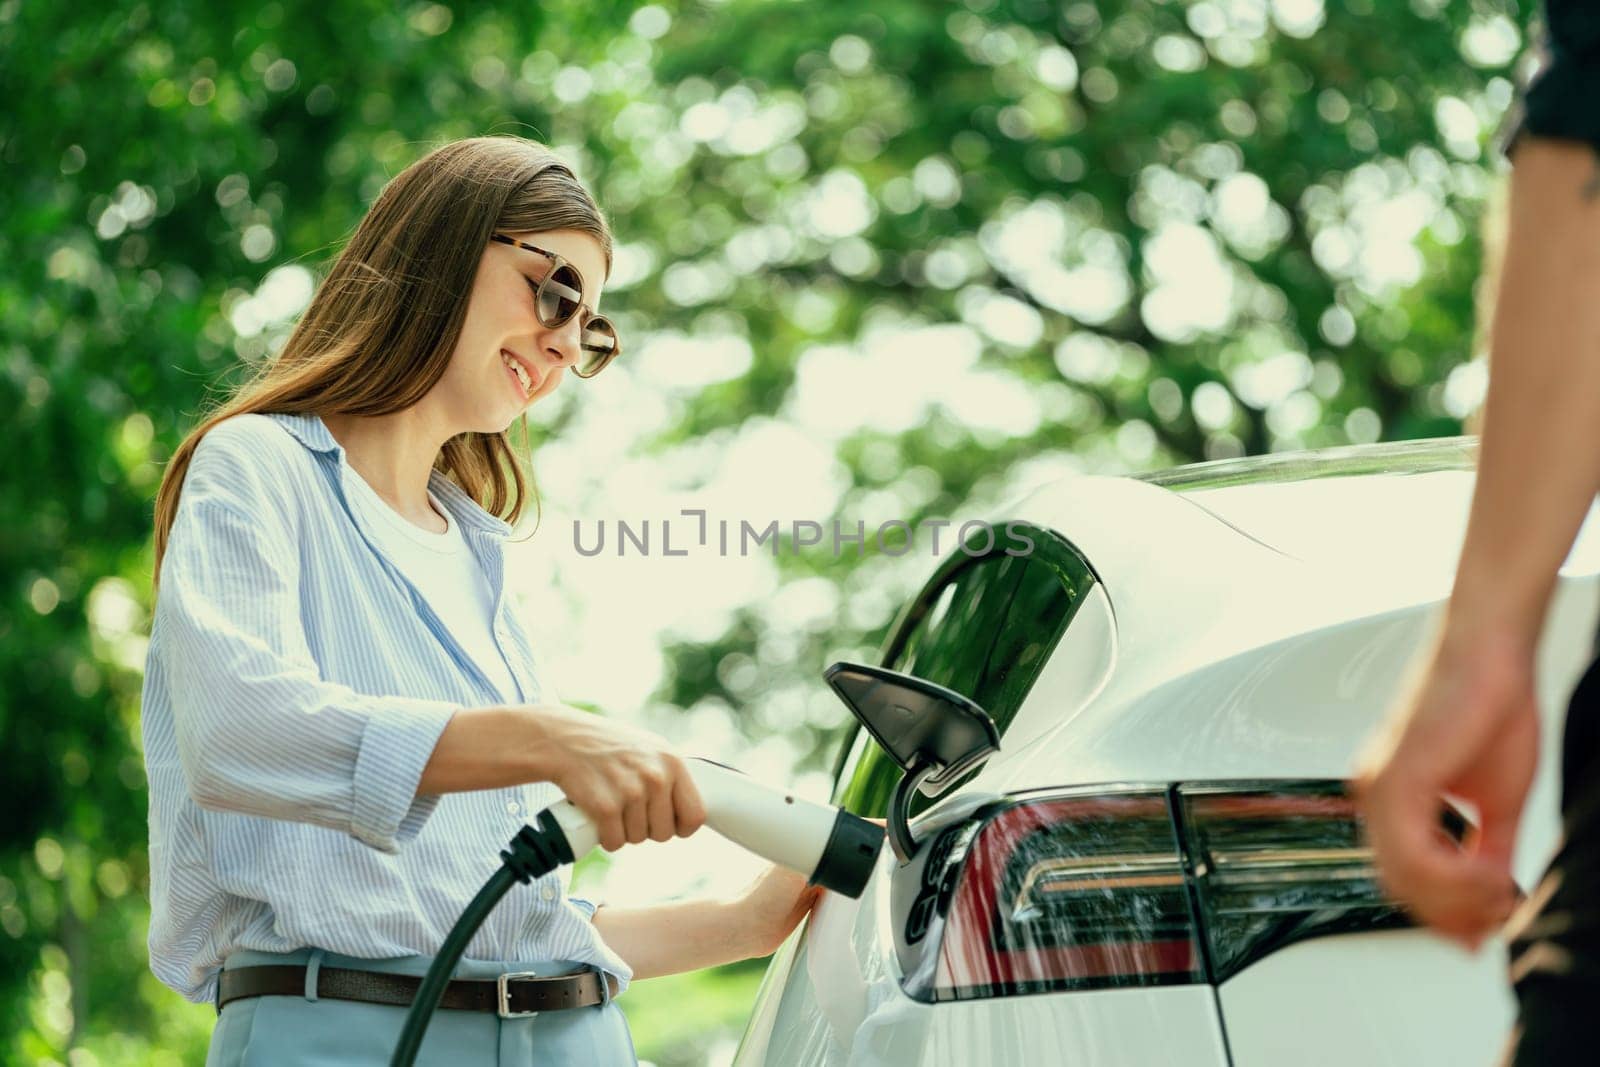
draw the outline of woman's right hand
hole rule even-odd
[[[600,846],[609,851],[648,839],[662,841],[694,833],[705,821],[704,804],[683,760],[666,740],[651,732],[560,704],[532,705],[549,771],[548,780],[560,787],[568,799],[594,823]]]

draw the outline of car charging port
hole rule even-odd
[[[914,854],[917,846],[909,826],[909,811],[912,798],[918,792],[933,798],[942,794],[999,749],[999,733],[991,717],[979,705],[956,692],[914,676],[863,664],[838,662],[825,669],[824,678],[873,737],[904,772],[894,792],[887,818],[887,837],[898,860],[904,865]]]

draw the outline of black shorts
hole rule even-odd
[[[1543,879],[1507,928],[1510,945],[1510,973],[1519,1006],[1519,1017],[1505,1063],[1514,1067],[1600,1063],[1600,1043],[1593,1014],[1600,1006],[1600,659],[1598,655],[1580,680],[1569,703],[1562,748],[1562,842]]]

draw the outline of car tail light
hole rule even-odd
[[[1351,798],[1339,783],[1268,784],[1252,788],[1188,785],[1177,790],[1178,811],[1193,869],[1197,905],[1206,934],[1212,981],[1221,982],[1252,962],[1289,943],[1327,934],[1404,926],[1407,921],[1399,908],[1386,900],[1377,883],[1371,850],[1366,846]]]
[[[1165,791],[1134,791],[1020,801],[990,816],[968,846],[944,922],[930,991],[936,1001],[1070,988],[1185,983],[1203,979],[1203,960],[1192,922],[1187,881]]]
[[[906,933],[907,944],[926,940],[904,981],[907,994],[930,1002],[1064,990],[1218,982],[1285,944],[1323,934],[1404,925],[1402,913],[1381,898],[1353,810],[1340,782],[1252,783],[1201,786],[1105,788],[1018,799],[980,811],[971,822],[944,829],[933,842]]]

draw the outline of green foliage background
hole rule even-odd
[[[13,1063],[199,1063],[212,1017],[160,987],[144,968],[148,886],[138,704],[149,592],[151,507],[161,467],[208,393],[281,342],[287,323],[242,331],[232,313],[278,264],[323,265],[388,178],[440,141],[489,132],[524,133],[558,145],[594,189],[638,271],[607,303],[632,339],[667,330],[748,340],[750,368],[683,399],[654,446],[664,449],[779,412],[808,347],[854,341],[877,322],[966,323],[982,340],[981,367],[1027,387],[1043,415],[1008,430],[969,426],[943,408],[906,433],[854,432],[838,450],[853,479],[840,513],[919,466],[938,476],[908,519],[947,514],[1028,459],[1067,456],[1084,469],[1122,470],[1274,449],[1456,433],[1470,405],[1479,224],[1494,187],[1490,135],[1506,109],[1530,11],[1508,0],[887,0],[869,5],[737,0],[643,7],[615,0],[506,4],[355,0],[64,4],[2,0],[0,21],[0,407],[8,428],[0,495],[0,751],[0,1058]],[[744,1020],[759,965],[640,984],[627,1000],[642,1055],[665,1065],[723,1055]],[[674,644],[659,699],[684,708],[708,696],[742,699],[720,664],[768,648],[770,621],[739,613],[719,640]],[[871,646],[886,620],[794,633],[785,671],[810,678],[827,648]],[[1161,264],[1164,230],[1228,279],[1183,321],[1184,279]],[[784,558],[785,573],[857,589],[877,571],[821,556]],[[742,730],[787,729],[816,767],[831,755],[835,728],[767,719]],[[1016,256],[1003,233],[1014,218],[1052,238],[1037,255]],[[1419,219],[1386,260],[1364,262],[1362,249],[1394,235],[1389,219]]]

